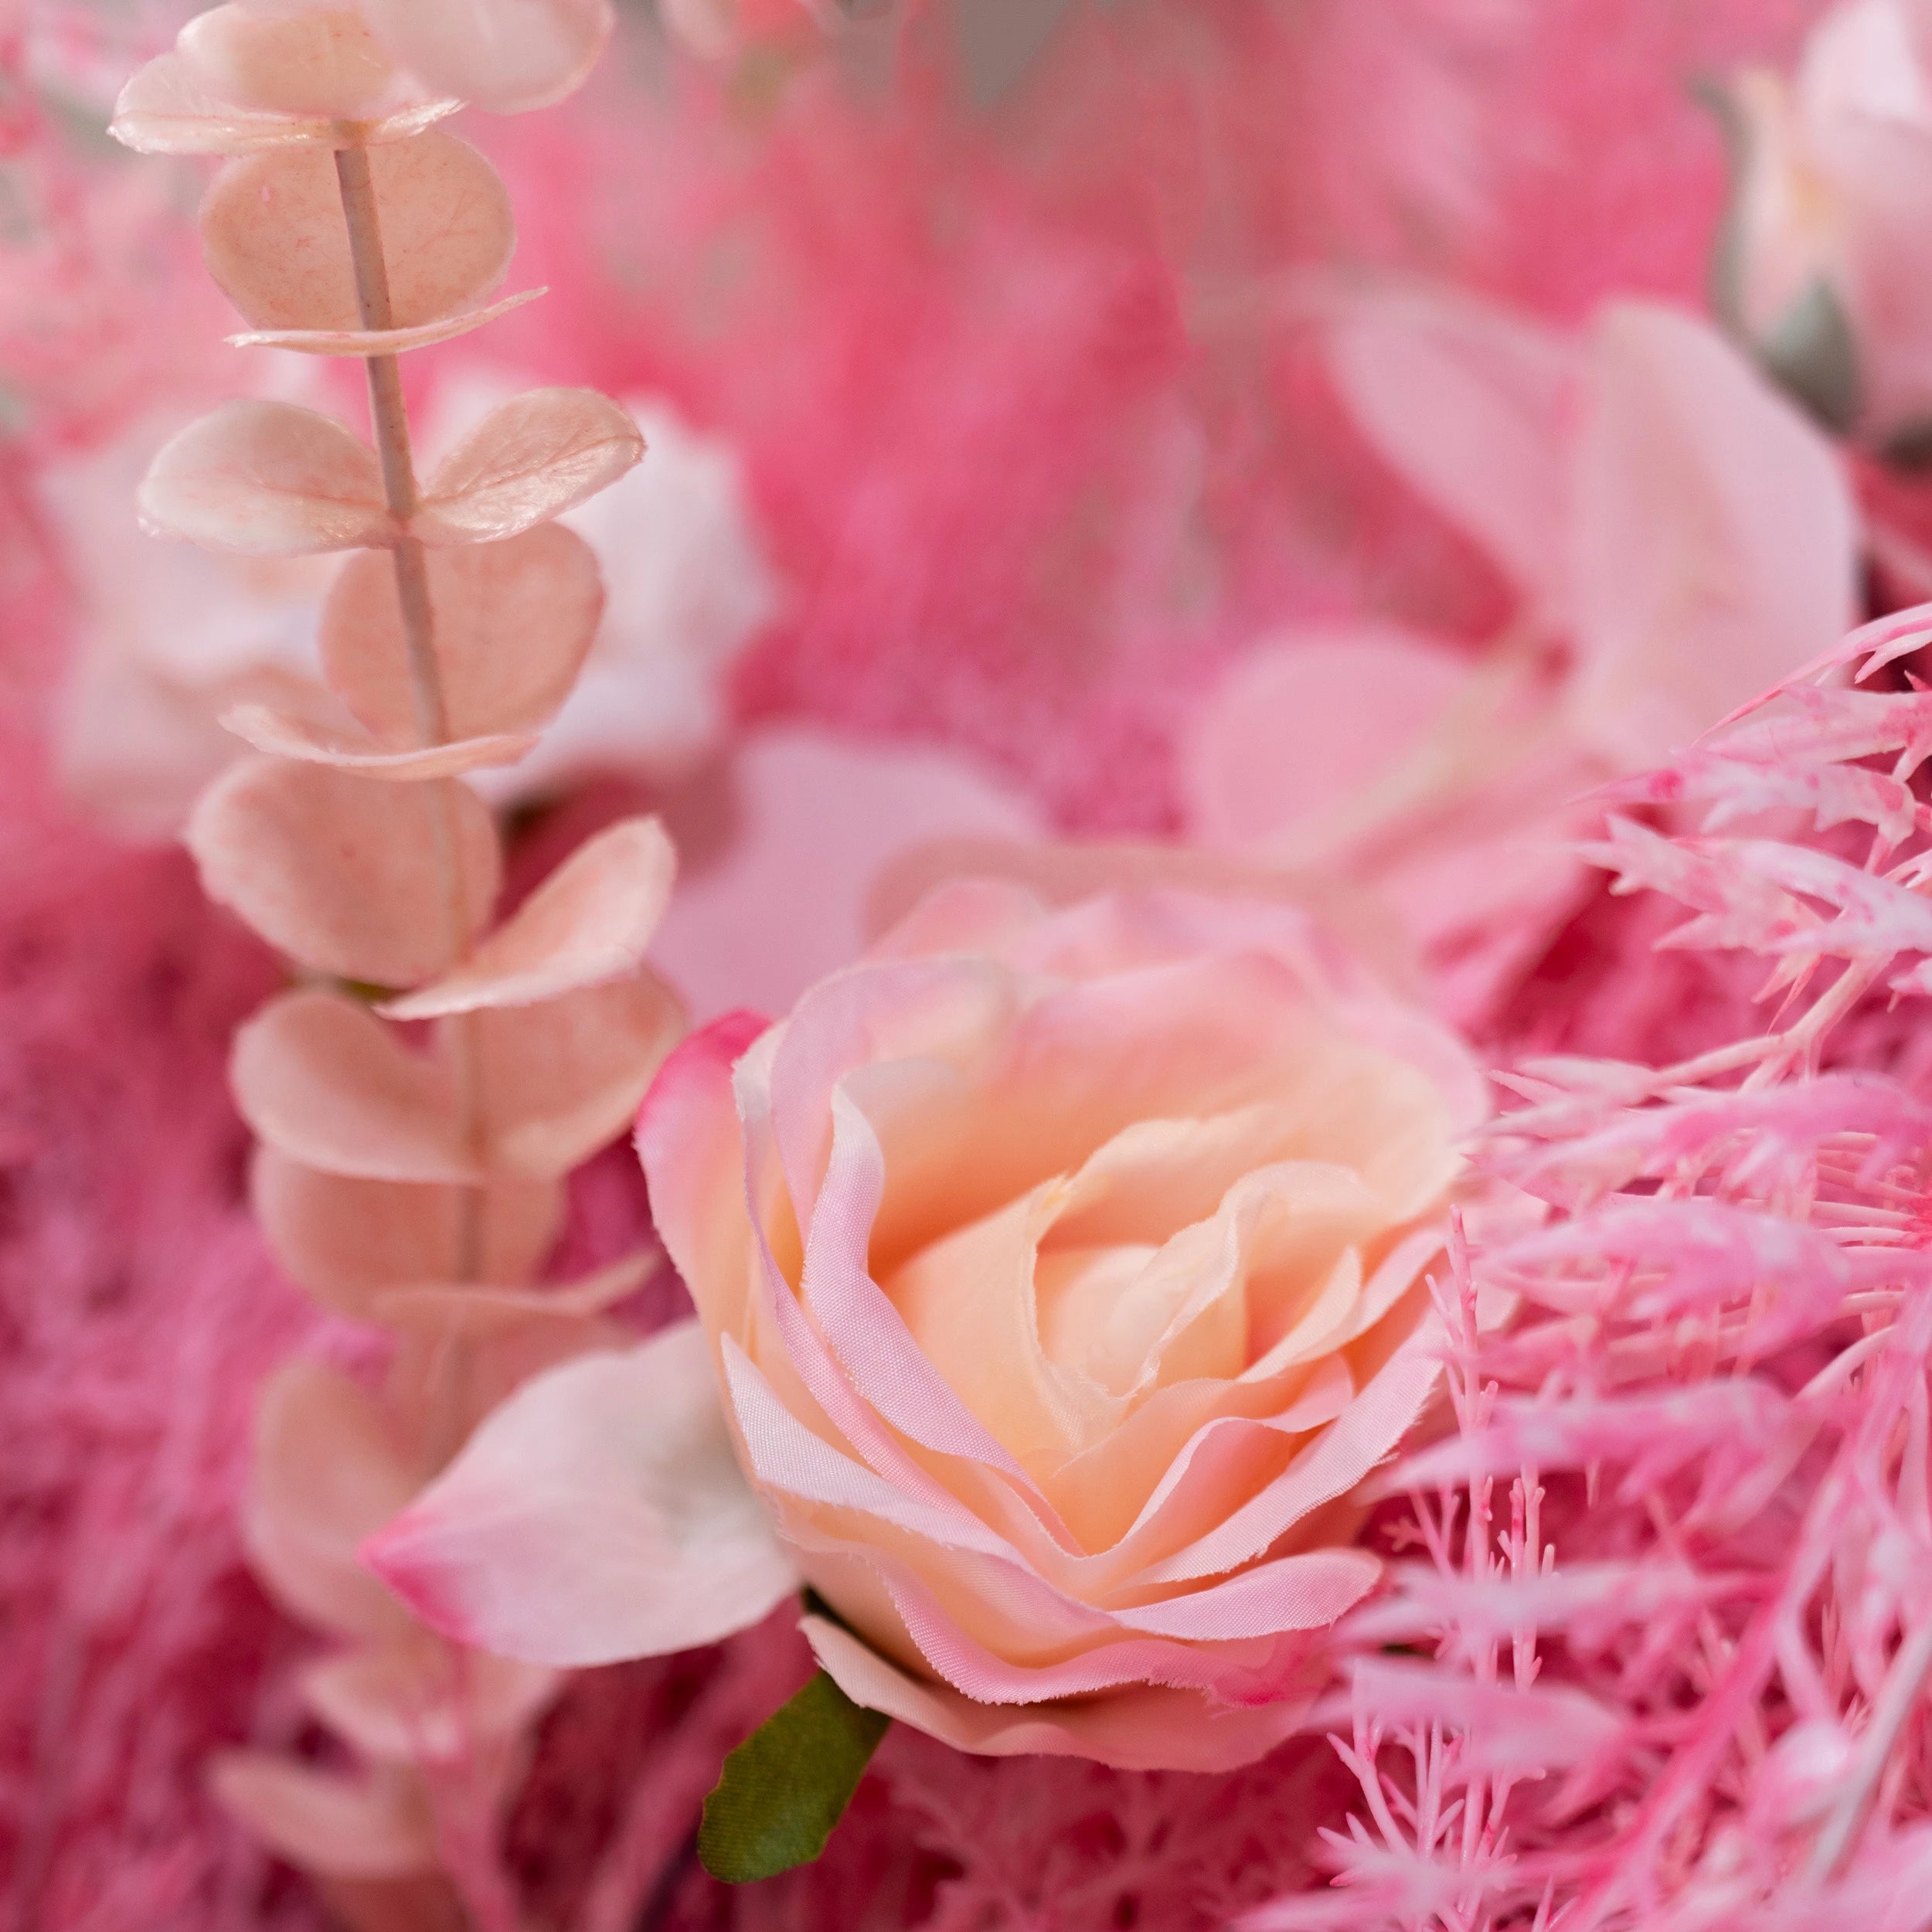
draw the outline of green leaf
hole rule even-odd
[[[707,1872],[723,1882],[738,1885],[767,1878],[817,1859],[849,1804],[891,1719],[854,1704],[822,1670],[726,1759],[719,1784],[705,1801],[699,1839],[699,1855]]]
[[[1860,384],[1856,345],[1849,319],[1832,289],[1821,279],[1813,281],[1785,311],[1759,346],[1760,359],[1769,372],[1827,429],[1842,434],[1855,423],[1860,409]]]

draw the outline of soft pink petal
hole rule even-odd
[[[1568,702],[1577,728],[1623,760],[1647,761],[1697,734],[1799,667],[1853,626],[1856,612],[1858,548],[1855,512],[1841,461],[1832,446],[1706,323],[1658,305],[1629,303],[1615,305],[1597,325],[1586,424],[1576,453],[1571,492],[1577,511],[1571,543],[1580,666]]]
[[[202,206],[200,223],[209,273],[255,330],[355,331],[364,326],[334,156],[326,150],[305,148],[274,150],[230,162],[216,179]],[[451,134],[434,131],[367,150],[388,264],[392,327],[410,329],[437,322],[485,300],[501,283],[515,248],[515,225],[506,191],[490,163],[475,149]]]
[[[423,1019],[491,1007],[526,1005],[629,975],[638,968],[664,911],[676,873],[676,852],[658,819],[644,817],[622,821],[584,843],[527,899],[511,918],[443,978],[381,1009],[391,1019]]]
[[[259,757],[239,763],[202,794],[185,834],[206,892],[290,957],[321,972],[383,985],[412,985],[444,971],[485,921],[501,885],[501,853],[493,819],[473,792],[448,781],[397,787],[325,765]]]
[[[958,837],[931,839],[913,847],[880,869],[870,895],[868,923],[885,955],[900,950],[898,930],[907,917],[940,893],[997,886],[1025,894],[1038,909],[1066,907],[1107,893],[1181,892],[1236,905],[1299,908],[1349,946],[1361,964],[1376,969],[1389,985],[1420,989],[1422,979],[1413,945],[1386,906],[1368,890],[1325,872],[1298,870],[1260,855],[1212,850],[1194,845]],[[1018,898],[1008,898],[1002,917],[1022,917]]]
[[[457,338],[510,314],[549,291],[538,287],[411,328],[384,330],[284,328],[248,330],[228,337],[231,346],[279,349],[322,356],[366,358],[400,354]]]
[[[474,1651],[461,1652],[413,1631],[406,1640],[359,1648],[310,1664],[301,1673],[302,1693],[317,1717],[362,1755],[377,1762],[427,1765],[457,1763],[479,1748],[515,1737],[530,1726],[554,1696],[560,1679],[548,1668]]]
[[[410,783],[427,779],[456,776],[472,770],[514,764],[536,743],[536,734],[489,736],[466,739],[419,750],[391,750],[359,732],[255,703],[236,706],[222,715],[221,725],[260,751],[280,759],[306,761],[370,778]]]
[[[572,1668],[680,1650],[715,1641],[757,1622],[796,1586],[795,1571],[737,1468],[718,1401],[709,1344],[700,1325],[687,1322],[624,1354],[592,1355],[539,1376],[488,1418],[450,1469],[403,1516],[365,1546],[367,1561],[427,1621],[457,1641],[528,1661]]]
[[[614,22],[609,0],[362,0],[363,12],[396,57],[423,81],[496,113],[522,112],[553,104],[580,86],[600,54]]]
[[[431,1056],[412,1050],[366,1007],[338,995],[307,990],[283,995],[242,1028],[236,1037],[230,1078],[242,1114],[260,1138],[302,1165],[346,1177],[403,1182],[476,1183],[484,1175],[461,1131],[447,1067]]]
[[[597,633],[605,604],[595,556],[582,538],[557,526],[543,526],[502,542],[428,553],[426,559],[436,658],[450,736],[458,740],[537,732],[554,714],[570,691]],[[389,557],[372,555],[350,559],[332,585],[321,616],[321,647],[328,685],[383,744],[400,748],[420,744],[395,570]]]
[[[359,1179],[321,1172],[264,1147],[257,1149],[251,1174],[251,1202],[277,1259],[298,1284],[322,1304],[355,1320],[389,1319],[379,1304],[399,1291],[454,1281],[461,1267],[463,1216],[475,1215],[473,1294],[519,1286],[533,1278],[556,1239],[563,1217],[563,1190],[556,1182],[498,1180],[481,1191]]]
[[[722,794],[700,794],[668,811],[686,867],[653,950],[655,958],[703,1015],[740,1007],[781,1013],[814,981],[857,958],[869,938],[866,903],[874,881],[890,860],[927,840],[955,833],[1028,841],[1042,829],[1037,813],[1022,796],[985,777],[954,754],[916,747],[867,745],[801,726],[765,730],[744,738],[724,774]]]
[[[264,1388],[257,1419],[254,1457],[243,1519],[251,1559],[264,1584],[283,1605],[310,1624],[342,1634],[374,1638],[396,1634],[409,1627],[406,1613],[359,1562],[358,1546],[408,1503],[417,1485],[376,1400],[338,1371],[311,1360],[284,1363]]]
[[[301,1869],[341,1879],[370,1881],[400,1879],[437,1872],[441,1868],[433,1816],[421,1788],[414,1781],[385,1769],[353,1778],[294,1760],[249,1750],[219,1753],[209,1768],[209,1783],[222,1804],[274,1851]]]
[[[1409,292],[1352,304],[1333,324],[1332,360],[1338,384],[1355,419],[1386,460],[1443,515],[1477,542],[1534,604],[1547,613],[1560,608],[1563,597],[1564,436],[1577,370],[1574,355],[1550,332],[1500,308],[1461,296]]]
[[[179,55],[170,53],[148,63],[126,83],[117,103],[110,132],[128,147],[147,154],[234,155],[305,146],[328,150],[338,135],[335,123],[327,118],[289,117],[241,108],[215,94],[207,77]],[[403,102],[379,119],[362,124],[363,138],[371,143],[407,139],[459,109],[459,101],[444,99]]]
[[[1464,659],[1450,646],[1394,625],[1367,622],[1290,633],[1249,654],[1212,691],[1182,742],[1181,779],[1190,835],[1211,845],[1238,848],[1257,845],[1291,828],[1318,821],[1400,764],[1434,726],[1468,675]]]
[[[805,1425],[778,1397],[768,1380],[733,1338],[726,1335],[719,1343],[731,1411],[742,1436],[752,1475],[778,1498],[866,1515],[941,1546],[1009,1560],[1015,1554],[1010,1543],[954,1499],[917,1496],[851,1458]]]
[[[592,390],[555,388],[531,391],[496,410],[446,458],[431,479],[413,528],[427,543],[440,545],[478,543],[507,538],[556,517],[607,487],[642,459],[645,443],[633,418],[617,404]]]
[[[536,1006],[490,1008],[442,1023],[468,1028],[478,1058],[488,1115],[489,1160],[502,1171],[542,1179],[566,1172],[622,1132],[634,1116],[659,1066],[685,1030],[685,1013],[675,995],[655,977],[645,971],[630,978],[568,993]]]
[[[292,556],[389,545],[396,535],[385,505],[379,467],[373,451],[338,423],[312,411],[281,403],[243,400],[229,403],[180,432],[158,454],[138,494],[141,524],[151,534],[185,539],[210,548],[259,556]]]
[[[760,1015],[739,1012],[726,1015],[691,1035],[665,1059],[637,1117],[634,1145],[649,1185],[651,1209],[658,1233],[708,1328],[715,1334],[739,1335],[748,1308],[750,1232],[742,1168],[742,1142],[733,1094],[731,1069],[769,1023]]]
[[[1259,1565],[1202,1590],[1113,1613],[1126,1628],[1193,1641],[1218,1641],[1270,1636],[1280,1631],[1323,1629],[1331,1627],[1376,1587],[1383,1573],[1383,1564],[1372,1552],[1341,1546],[1298,1553]]]
[[[914,1679],[830,1621],[808,1616],[801,1625],[820,1662],[855,1703],[886,1713],[963,1750],[988,1756],[1050,1755],[1086,1757],[1121,1769],[1226,1771],[1257,1759],[1293,1733],[1306,1708],[1305,1700],[1252,1708],[1219,1708],[1195,1692],[1149,1686],[1101,1698],[1018,1706],[977,1703],[947,1686]]]

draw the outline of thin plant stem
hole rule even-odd
[[[401,532],[392,552],[418,733],[425,747],[448,743],[451,736],[446,696],[435,649],[434,621],[423,546],[406,531],[420,502],[398,358],[393,354],[366,357],[372,426],[382,470],[386,504]],[[350,145],[337,150],[335,158],[363,327],[373,332],[393,327],[393,308],[376,197],[366,148]],[[465,947],[474,922],[458,859],[454,780],[432,781],[441,808],[437,818],[438,866],[443,878],[453,957]],[[485,1117],[480,1069],[470,1017],[457,1015],[444,1026],[464,1138],[473,1154],[479,1152]],[[455,1273],[459,1282],[474,1281],[481,1270],[482,1192],[467,1186],[460,1191]],[[459,1343],[447,1352],[452,1407],[460,1411],[468,1352]]]

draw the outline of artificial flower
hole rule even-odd
[[[1708,324],[1658,304],[1611,304],[1579,343],[1523,317],[1458,294],[1411,291],[1347,301],[1332,320],[1332,365],[1342,399],[1383,460],[1485,554],[1513,594],[1515,614],[1486,652],[1387,621],[1289,628],[1240,661],[1198,711],[1181,747],[1189,832],[1200,842],[1298,864],[1324,862],[1383,891],[1430,956],[1451,1010],[1477,1011],[1534,955],[1583,889],[1585,872],[1560,841],[1587,829],[1573,801],[1703,731],[1817,655],[1854,621],[1858,565],[1857,518],[1840,461],[1831,445]]]
[[[534,1383],[489,1420],[449,1472],[369,1546],[376,1570],[435,1626],[505,1655],[578,1665],[706,1641],[756,1619],[801,1578],[830,1607],[804,1624],[821,1662],[852,1699],[975,1752],[1073,1753],[1128,1767],[1226,1767],[1264,1753],[1294,1727],[1321,1679],[1324,1632],[1376,1587],[1381,1561],[1355,1542],[1357,1485],[1417,1419],[1437,1374],[1425,1276],[1441,1253],[1461,1138],[1484,1114],[1483,1082],[1453,1039],[1352,975],[1293,908],[1182,893],[1111,894],[1054,913],[1016,888],[965,881],[934,894],[860,964],[821,983],[774,1029],[740,1015],[693,1037],[660,1076],[638,1133],[658,1226],[702,1322]],[[707,1362],[719,1378],[728,1427],[691,1405],[688,1381]],[[770,1515],[732,1505],[732,1450]]]
[[[1740,73],[1723,95],[1734,131],[1736,177],[1730,225],[1718,264],[1718,294],[1733,325],[1788,384],[1838,428],[1855,426],[1879,440],[1906,435],[1932,418],[1932,13],[1918,0],[1850,0],[1817,22],[1791,80],[1766,67]]]

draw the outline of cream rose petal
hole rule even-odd
[[[1250,1762],[1292,1733],[1306,1709],[1306,1699],[1246,1709],[1211,1707],[1196,1693],[1155,1686],[1104,1698],[1040,1705],[991,1705],[971,1699],[951,1688],[916,1679],[828,1621],[808,1617],[801,1625],[820,1663],[855,1702],[894,1717],[964,1750],[988,1756],[1047,1755],[1087,1757],[1124,1770],[1225,1770]]]

